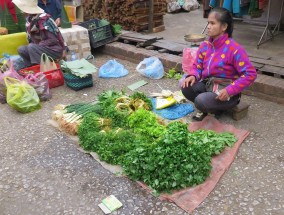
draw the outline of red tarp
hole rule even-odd
[[[169,201],[173,202],[184,210],[190,213],[200,204],[201,204],[214,188],[222,176],[229,168],[234,159],[237,154],[239,148],[242,143],[249,134],[249,132],[245,130],[236,129],[234,126],[221,123],[213,117],[207,116],[203,121],[199,122],[194,122],[189,125],[189,130],[192,131],[201,130],[199,129],[213,130],[217,132],[230,132],[234,134],[238,139],[232,148],[227,147],[222,153],[217,156],[213,157],[212,162],[212,171],[210,176],[204,183],[197,186],[173,192],[172,194],[161,194],[160,199]],[[144,183],[138,182],[141,186],[150,192],[151,190]]]

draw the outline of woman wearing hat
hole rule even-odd
[[[41,55],[45,53],[54,59],[59,59],[61,58],[66,47],[66,44],[57,26],[53,20],[50,15],[46,14],[38,5],[38,0],[28,0],[30,1],[22,0],[13,0],[13,2],[21,11],[27,15],[26,19],[27,19],[26,25],[29,44],[28,45],[19,47],[18,50],[19,55],[22,57],[27,67],[40,63]]]

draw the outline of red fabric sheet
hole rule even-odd
[[[231,132],[239,139],[232,148],[227,147],[222,153],[212,159],[212,166],[213,168],[210,176],[204,183],[194,187],[187,188],[182,190],[176,191],[171,194],[161,194],[160,199],[169,201],[173,202],[184,210],[190,213],[201,204],[214,188],[222,176],[229,168],[234,159],[238,152],[239,147],[245,139],[249,134],[249,131],[238,129],[231,125],[223,124],[221,123],[213,117],[207,116],[203,121],[199,122],[194,122],[189,125],[189,130],[194,131],[202,129],[213,130],[217,132]],[[141,182],[138,182],[141,186],[150,192],[151,191],[148,186]]]
[[[268,0],[259,0],[259,9],[264,9],[268,4]]]
[[[12,0],[0,0],[0,5],[3,11],[4,11],[5,7],[6,4],[6,8],[7,7],[9,11],[12,16],[15,23],[18,23],[18,20],[16,15],[16,11],[14,3],[13,4]]]

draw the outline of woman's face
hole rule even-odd
[[[216,19],[216,15],[218,15],[214,12],[210,13],[208,18],[207,35],[214,39],[215,39],[224,34],[227,28],[227,24],[223,24]]]

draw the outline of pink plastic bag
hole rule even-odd
[[[182,63],[182,67],[184,72],[188,74],[192,68],[194,62],[196,58],[196,53],[197,55],[198,48],[184,48],[183,52]]]
[[[29,85],[31,85],[36,91],[41,101],[45,101],[50,99],[51,98],[51,94],[49,88],[48,80],[45,75],[41,72],[38,73],[26,75],[25,79]]]
[[[0,71],[0,103],[4,104],[5,102],[6,104],[6,94],[7,88],[4,81],[4,78],[7,77],[15,78],[16,79],[21,80],[24,78],[18,74],[14,68],[13,62],[10,60],[9,59],[7,63],[9,67],[9,70],[2,73]]]

